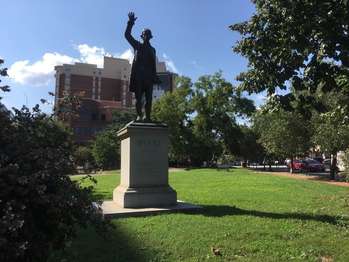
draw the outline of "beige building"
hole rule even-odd
[[[79,143],[83,143],[92,139],[96,133],[101,130],[112,121],[112,111],[132,108],[135,103],[134,95],[128,91],[128,87],[131,69],[131,65],[128,60],[111,57],[104,57],[104,64],[103,68],[98,68],[97,65],[84,63],[66,64],[55,67],[56,74],[55,75],[56,80],[55,91],[55,106],[59,107],[59,100],[63,97],[65,93],[79,97],[81,101],[81,107],[79,110],[79,117],[70,123],[75,135],[75,140]],[[167,71],[166,66],[164,62],[157,62],[157,69],[158,75],[162,83],[154,87],[154,100],[159,98],[162,94],[173,89],[175,74]]]

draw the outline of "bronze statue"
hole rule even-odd
[[[136,121],[140,121],[151,122],[152,93],[153,93],[153,84],[160,83],[156,73],[156,53],[155,49],[151,46],[150,41],[152,34],[150,29],[144,29],[141,35],[143,41],[142,43],[138,41],[131,35],[131,31],[134,24],[137,18],[133,12],[130,12],[128,15],[129,19],[127,25],[125,33],[125,37],[130,44],[134,49],[134,57],[132,65],[131,72],[129,87],[129,91],[135,93],[136,101],[136,105],[137,117]],[[145,117],[143,117],[143,111],[142,113],[143,104],[142,100],[144,94],[145,98]]]

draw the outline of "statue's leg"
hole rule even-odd
[[[149,122],[151,121],[151,116],[152,102],[153,90],[153,86],[154,85],[150,84],[146,87],[145,92],[146,103],[145,105],[146,121]]]
[[[143,116],[142,109],[142,92],[143,94],[141,87],[142,86],[137,86],[137,88],[135,92],[136,102],[136,107],[137,117],[136,121],[138,121],[142,120]]]

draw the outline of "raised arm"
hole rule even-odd
[[[138,48],[140,44],[136,39],[135,40],[131,34],[132,28],[137,18],[132,11],[128,14],[129,20],[127,23],[127,26],[125,32],[125,37],[130,44],[134,49],[138,49]]]

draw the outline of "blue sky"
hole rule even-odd
[[[8,107],[19,107],[24,104],[32,106],[39,102],[40,98],[48,98],[47,92],[54,90],[53,68],[55,64],[67,63],[77,61],[98,63],[103,54],[110,54],[115,56],[130,57],[129,46],[123,36],[129,10],[134,11],[138,17],[133,32],[135,36],[139,36],[143,28],[150,28],[153,33],[152,45],[156,48],[159,59],[166,62],[172,70],[195,79],[204,74],[210,74],[222,69],[225,78],[233,82],[236,75],[246,69],[247,60],[232,52],[231,47],[240,38],[237,33],[232,32],[227,28],[231,24],[247,20],[254,11],[254,5],[248,0],[171,0],[166,1],[156,0],[124,0],[112,1],[102,0],[96,1],[82,0],[53,0],[49,1],[39,0],[14,0],[1,3],[3,26],[1,34],[1,42],[0,57],[5,59],[5,66],[10,68],[10,78],[6,80],[12,88],[12,92],[3,94],[3,102]],[[254,95],[255,102],[260,103],[262,95]],[[47,105],[46,110],[51,106]]]

